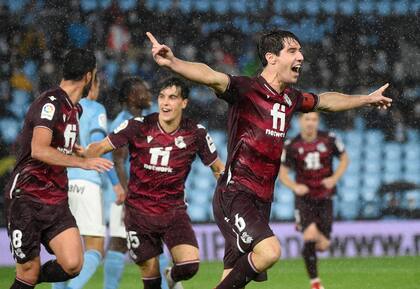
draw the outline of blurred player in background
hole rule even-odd
[[[109,224],[110,234],[111,237],[104,263],[104,289],[118,289],[125,264],[125,254],[127,250],[126,232],[123,217],[123,206],[119,206],[112,200],[111,204],[106,208],[110,210]],[[147,83],[138,77],[130,77],[123,80],[120,87],[118,96],[122,107],[121,111],[108,128],[110,133],[116,129],[123,122],[132,118],[141,116],[143,110],[151,107],[151,95]],[[113,151],[113,156],[117,173],[124,189],[127,190],[129,171],[128,148],[123,147]]]
[[[168,269],[166,273],[169,288],[183,288],[179,281],[189,279],[195,275],[199,267],[199,253],[197,241],[191,225],[191,221],[186,211],[186,205],[184,197],[185,181],[191,169],[191,165],[197,154],[205,165],[210,166],[217,178],[224,169],[223,163],[218,158],[215,145],[207,131],[203,126],[183,116],[183,111],[187,105],[189,88],[179,78],[171,78],[162,83],[158,98],[159,113],[154,113],[144,117],[137,117],[124,122],[103,141],[91,145],[88,150],[88,155],[100,155],[109,151],[128,145],[130,157],[130,177],[128,185],[128,193],[125,205],[125,222],[127,234],[127,241],[130,255],[135,263],[139,265],[145,289],[161,289],[161,279],[158,256],[164,251],[162,241],[167,245],[173,258],[174,266]]]
[[[282,155],[282,163],[279,175],[281,182],[289,188],[296,194],[295,205],[295,214],[297,229],[303,233],[304,245],[302,252],[312,289],[323,289],[317,270],[317,260],[316,251],[324,251],[329,248],[333,217],[333,206],[332,197],[335,192],[335,186],[344,173],[349,163],[348,156],[341,141],[332,133],[319,131],[319,113],[313,112],[299,115],[300,134],[291,140],[287,140]],[[288,175],[289,169],[293,169],[297,173],[295,182]],[[339,164],[335,172],[333,168],[333,157],[339,158]]]
[[[76,144],[79,131],[79,118],[82,113],[82,107],[78,103],[83,95],[87,94],[96,75],[96,58],[90,50],[75,49],[65,54],[63,66],[63,78],[59,86],[43,93],[32,103],[27,114],[22,131],[17,141],[18,149],[17,162],[5,192],[8,231],[11,241],[11,249],[16,262],[16,278],[10,289],[29,289],[42,282],[60,282],[73,278],[79,274],[83,263],[83,253],[80,235],[74,218],[70,211],[68,203],[68,181],[66,167],[75,167],[102,172],[112,168],[112,162],[101,158],[85,158],[83,148]],[[57,260],[51,260],[40,266],[40,244],[44,245],[48,251],[56,256]]]
[[[100,173],[93,171],[88,171],[76,168],[70,168],[68,171],[69,185],[69,204],[71,211],[75,218],[81,235],[83,237],[85,250],[83,267],[79,275],[66,284],[65,282],[57,283],[52,284],[54,289],[68,288],[71,289],[81,289],[86,284],[96,271],[101,262],[104,252],[104,242],[106,230],[104,219],[104,212],[103,193],[101,190],[102,179]],[[103,139],[107,134],[107,115],[104,106],[97,102],[99,94],[100,82],[99,77],[96,77],[92,84],[89,94],[79,102],[83,110],[83,114],[80,119],[79,126],[79,142],[82,147],[87,147],[90,143]],[[113,190],[116,195],[116,202],[121,205],[124,200],[125,194],[114,169],[111,169],[107,174],[113,186]],[[104,155],[108,160],[112,160],[112,154]]]
[[[232,76],[214,70],[204,64],[185,61],[176,57],[168,46],[160,44],[150,32],[146,33],[152,44],[152,55],[158,65],[166,67],[188,79],[208,86],[215,90],[216,94],[229,104],[228,129],[228,160],[226,164],[226,172],[218,182],[213,201],[213,207],[215,219],[226,241],[223,279],[216,289],[242,288],[252,280],[266,280],[265,271],[277,262],[281,254],[280,244],[269,226],[269,219],[275,181],[280,167],[280,157],[283,147],[283,143],[293,114],[298,111],[307,112],[316,110],[327,111],[342,111],[370,105],[386,109],[390,105],[392,100],[381,95],[388,85],[385,85],[371,94],[352,96],[335,92],[329,92],[318,95],[310,93],[303,93],[289,86],[297,82],[303,61],[300,42],[292,32],[279,30],[263,34],[258,43],[258,54],[263,66],[262,74],[256,77]]]

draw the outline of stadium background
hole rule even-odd
[[[314,92],[335,90],[353,94],[372,91],[387,81],[392,84],[387,93],[395,99],[392,110],[385,112],[366,109],[323,116],[322,127],[332,130],[344,140],[351,162],[345,175],[338,185],[338,194],[334,197],[336,219],[341,221],[334,226],[333,247],[325,256],[345,257],[352,256],[420,255],[420,249],[420,16],[420,0],[230,0],[143,0],[0,0],[0,165],[0,183],[3,188],[14,162],[14,143],[29,105],[39,92],[59,82],[61,57],[69,47],[88,47],[95,51],[102,80],[100,101],[106,106],[110,119],[120,110],[116,95],[116,88],[123,77],[138,74],[153,86],[169,72],[157,67],[150,54],[150,47],[144,33],[151,30],[159,40],[173,48],[175,55],[185,59],[204,62],[218,70],[233,74],[255,75],[261,67],[254,48],[260,32],[278,27],[295,32],[303,44],[305,64],[297,87]],[[222,253],[221,237],[212,223],[211,200],[215,183],[208,169],[196,161],[187,182],[186,191],[190,215],[196,226],[205,260],[219,260]],[[188,114],[210,128],[222,159],[226,160],[226,104],[215,98],[210,90],[200,86],[193,86],[191,93]],[[287,250],[283,253],[287,257],[299,257],[300,236],[292,229],[294,194],[277,183],[272,213],[273,224]],[[0,265],[11,262],[3,227],[0,231]],[[0,199],[0,226],[4,227],[3,195]],[[287,136],[295,136],[298,130],[295,120]],[[420,267],[418,256],[414,261]]]

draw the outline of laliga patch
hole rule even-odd
[[[178,136],[180,137],[175,138],[175,144],[178,148],[182,149],[186,148],[186,142],[185,144],[184,140],[182,136]]]
[[[99,114],[98,119],[98,123],[100,127],[106,131],[107,129],[107,120],[106,115],[102,113],[103,114]]]
[[[43,119],[52,120],[55,112],[55,106],[51,103],[46,103],[43,107],[41,113],[41,119]]]
[[[126,120],[123,122],[113,131],[115,135],[116,134],[118,133],[122,130],[125,129],[128,125],[128,120]]]

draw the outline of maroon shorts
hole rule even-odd
[[[38,256],[40,252],[40,244],[43,244],[49,253],[53,253],[49,246],[49,242],[60,233],[71,227],[77,227],[75,219],[71,213],[67,200],[57,205],[51,205],[45,204],[35,199],[25,196],[21,196],[12,199],[8,202],[7,211],[8,234],[11,240],[10,247],[12,253],[17,263],[22,264],[27,262]]]
[[[139,213],[137,209],[126,205],[125,210],[125,223],[127,234],[127,244],[129,251],[131,257],[135,263],[141,263],[163,253],[163,241],[170,250],[175,246],[183,244],[191,245],[198,248],[198,243],[191,225],[191,221],[185,209],[176,210],[160,215],[146,215]]]
[[[296,225],[298,230],[303,232],[310,224],[315,223],[320,232],[329,240],[332,229],[333,215],[333,205],[331,199],[311,199],[307,197],[295,197],[295,217]]]
[[[261,201],[251,194],[242,192],[232,192],[216,190],[213,200],[213,209],[215,220],[219,228],[225,239],[224,269],[232,268],[240,257],[248,252],[252,251],[253,247],[261,241],[274,235],[269,225],[269,220],[271,208],[271,203]]]

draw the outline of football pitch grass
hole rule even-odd
[[[326,289],[420,289],[420,256],[414,257],[363,258],[331,259],[322,259],[319,266],[320,274]],[[304,269],[303,260],[287,260],[281,261],[272,268],[269,272],[269,281],[261,283],[252,282],[245,288],[250,289],[309,289],[309,283]],[[203,262],[200,266],[199,272],[193,279],[183,283],[185,289],[210,289],[214,288],[221,273],[222,264],[218,262]],[[120,289],[143,288],[139,275],[137,267],[132,264],[128,264],[125,269]],[[14,277],[14,269],[10,267],[0,267],[0,289],[8,289]],[[84,288],[89,289],[102,289],[102,281],[103,267],[100,267],[94,276]],[[51,284],[41,284],[35,288],[51,288]]]

